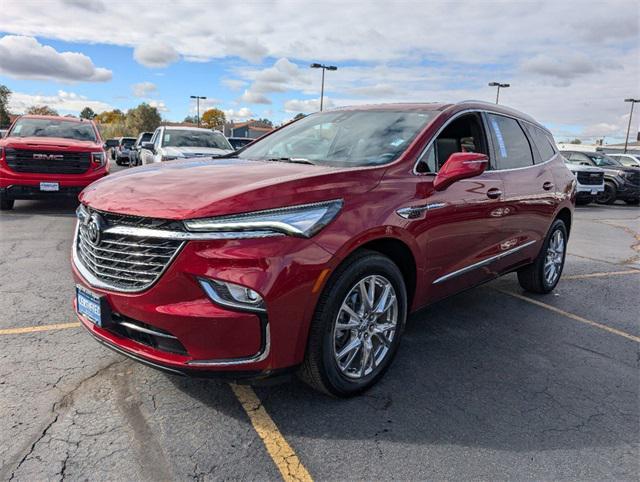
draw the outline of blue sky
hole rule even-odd
[[[34,104],[49,104],[60,112],[76,114],[86,104],[98,111],[114,108],[126,110],[145,100],[159,107],[165,119],[180,120],[195,110],[189,95],[203,95],[209,98],[203,107],[220,107],[234,120],[267,117],[278,123],[289,119],[299,112],[312,112],[318,109],[321,72],[307,68],[312,61],[338,65],[338,72],[327,72],[325,106],[383,102],[493,100],[496,92],[486,84],[492,81],[510,82],[512,87],[501,92],[501,102],[529,113],[550,128],[559,140],[578,136],[587,141],[604,137],[607,143],[622,140],[628,119],[627,97],[640,97],[640,13],[634,1],[589,2],[575,1],[401,2],[390,8],[389,2],[319,2],[261,1],[233,4],[156,1],[152,10],[144,0],[128,0],[125,11],[136,13],[124,18],[119,3],[102,0],[52,0],[47,2],[26,0],[4,4],[0,37],[0,81],[14,92],[10,106],[17,113]]]

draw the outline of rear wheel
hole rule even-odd
[[[15,200],[12,199],[0,198],[0,210],[9,210],[13,209],[15,201]]]
[[[400,269],[388,258],[372,251],[362,251],[349,259],[334,273],[320,298],[310,330],[305,359],[299,373],[300,377],[315,389],[334,396],[346,397],[358,394],[369,388],[379,380],[390,365],[398,348],[405,323],[407,310],[406,288]]]
[[[596,200],[600,204],[605,204],[609,205],[614,203],[616,199],[616,186],[612,183],[609,182],[605,183],[605,187],[604,191],[599,194]]]
[[[518,271],[518,280],[523,289],[531,292],[543,294],[551,292],[556,286],[561,276],[565,260],[566,252],[566,247],[568,238],[565,223],[561,220],[557,218],[552,225],[545,239],[541,250],[534,262]]]

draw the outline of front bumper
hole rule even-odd
[[[239,240],[189,241],[156,283],[144,291],[137,293],[119,292],[91,285],[78,268],[76,259],[72,264],[74,276],[78,284],[106,298],[112,312],[175,337],[185,349],[183,353],[172,352],[127,336],[112,326],[98,327],[85,317],[78,315],[84,327],[105,345],[149,365],[176,373],[195,375],[225,374],[233,378],[257,378],[274,374],[298,365],[303,359],[309,323],[320,291],[316,285],[320,274],[331,262],[333,256],[310,240],[287,237]],[[250,287],[262,295],[268,308],[265,315],[220,306],[209,300],[197,280],[202,277],[220,279]]]
[[[626,200],[636,200],[640,198],[640,185],[634,184],[625,179],[624,179],[617,185],[616,197],[617,199]]]

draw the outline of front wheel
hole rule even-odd
[[[562,220],[556,219],[552,225],[544,241],[542,248],[533,263],[521,269],[517,273],[519,282],[523,289],[535,293],[545,294],[551,292],[556,286],[561,276],[564,265],[566,254],[566,249],[568,238],[566,227]]]
[[[12,199],[0,198],[0,210],[4,211],[5,210],[9,210],[13,209],[15,201],[15,200]]]
[[[596,200],[599,204],[603,204],[610,205],[614,203],[616,199],[616,188],[614,184],[609,182],[605,183],[605,187],[604,191],[599,194]]]
[[[352,396],[367,390],[379,380],[390,365],[398,348],[407,316],[407,293],[402,273],[390,259],[375,252],[363,251],[348,259],[332,276],[319,300],[310,330],[305,359],[299,373],[300,377],[314,388],[330,395],[342,397]]]

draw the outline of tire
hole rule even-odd
[[[7,210],[12,210],[14,207],[15,200],[11,199],[0,198],[0,210],[4,211]]]
[[[625,203],[629,205],[636,205],[640,204],[640,199],[631,199],[629,200],[625,200]]]
[[[596,199],[597,203],[601,204],[610,205],[615,203],[617,192],[616,188],[614,184],[606,181],[604,191],[598,195]]]
[[[519,283],[524,290],[535,293],[546,294],[552,291],[560,280],[565,261],[568,235],[564,222],[557,218],[553,223],[545,239],[540,252],[533,263],[521,269],[517,272]],[[552,257],[555,250],[555,275],[552,280],[546,275],[547,271],[547,264],[550,260],[546,256]],[[559,250],[555,249],[557,236],[562,237],[562,252],[558,253]]]
[[[373,386],[385,373],[396,354],[405,325],[407,313],[407,295],[404,279],[399,269],[389,258],[372,251],[362,250],[348,258],[332,275],[319,300],[311,324],[304,361],[298,373],[301,379],[317,390],[329,395],[339,397],[349,397],[359,394]],[[395,293],[395,298],[386,298],[388,306],[378,318],[370,309],[371,315],[366,318],[366,301],[359,288],[362,282],[367,290],[373,285],[375,306],[383,297],[383,292]],[[338,353],[357,343],[361,344],[338,358]],[[336,326],[338,320],[354,325],[341,329]],[[358,315],[357,321],[344,310],[345,305]],[[372,357],[365,357],[366,352],[373,353]],[[394,326],[393,331],[381,328]],[[343,366],[339,367],[340,359]]]

